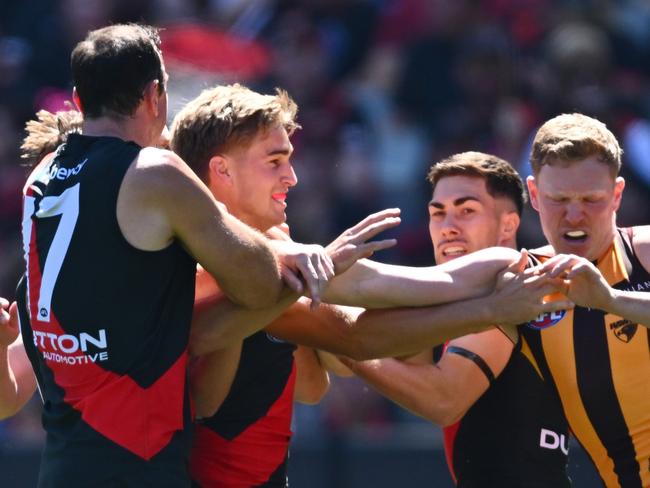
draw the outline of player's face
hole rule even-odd
[[[557,253],[572,253],[594,261],[604,254],[613,241],[615,230],[615,213],[619,207],[624,185],[624,179],[612,177],[608,167],[594,156],[566,166],[542,166],[538,177],[528,177],[528,186],[533,207],[538,210],[544,235]]]
[[[229,168],[232,184],[229,210],[241,220],[262,231],[283,223],[286,219],[286,199],[288,190],[297,184],[297,178],[290,160],[293,148],[285,128],[275,127],[256,135],[249,145],[244,148],[233,150],[228,156],[230,161]]]
[[[492,197],[486,190],[485,180],[481,177],[449,176],[439,180],[435,188],[429,207],[429,229],[437,265],[455,258],[481,249],[498,245],[505,245],[504,223],[505,217],[505,199]]]

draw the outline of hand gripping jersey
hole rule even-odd
[[[244,340],[239,366],[229,393],[216,414],[201,421],[196,425],[191,457],[191,475],[196,485],[202,488],[287,487],[287,457],[291,434],[290,428],[292,413],[296,370],[293,355],[295,345],[279,340],[262,330]]]
[[[605,484],[610,488],[616,487],[631,488],[650,487],[650,330],[645,326],[599,310],[578,307],[565,313],[542,317],[522,329],[528,348],[527,353],[544,378],[553,384],[560,396],[571,430],[593,460]],[[646,292],[650,290],[650,274],[645,270],[635,254],[631,239],[631,229],[618,229],[615,241],[596,264],[608,283],[616,289]],[[541,251],[536,254],[543,262],[549,255]]]
[[[18,290],[20,321],[25,346],[35,372],[43,401],[43,424],[47,432],[39,483],[43,487],[173,487],[189,485],[188,463],[190,414],[186,376],[187,347],[194,293],[195,263],[177,242],[158,252],[146,252],[132,247],[122,236],[116,217],[117,196],[124,175],[141,148],[135,144],[109,137],[90,137],[73,134],[54,156],[37,167],[24,191],[23,236],[27,268]]]
[[[566,472],[568,448],[568,428],[560,403],[551,387],[544,382],[523,355],[518,344],[502,373],[493,381],[488,389],[455,425],[444,427],[445,449],[448,465],[459,488],[483,488],[488,487],[511,488],[559,488],[571,486]]]

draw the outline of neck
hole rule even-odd
[[[133,141],[142,147],[146,147],[152,145],[150,132],[137,118],[127,117],[120,119],[105,116],[97,118],[85,119],[82,126],[82,134],[90,136],[101,137],[116,137],[128,141]]]

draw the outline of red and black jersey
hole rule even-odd
[[[445,448],[448,465],[459,488],[487,487],[514,488],[559,488],[571,486],[566,472],[569,436],[567,423],[562,412],[561,405],[553,389],[542,380],[517,346],[505,368],[486,391],[456,424],[444,428]]]
[[[36,374],[44,404],[42,421],[47,433],[39,483],[41,487],[189,486],[188,459],[191,418],[186,371],[188,338],[194,295],[195,262],[176,241],[162,251],[148,252],[134,248],[123,237],[116,218],[117,197],[125,173],[141,149],[137,144],[110,137],[91,137],[72,134],[48,162],[37,167],[24,191],[23,238],[27,270],[19,288],[20,321],[25,347]]]
[[[191,472],[193,481],[202,488],[283,487],[287,486],[286,465],[291,433],[290,427],[292,414],[296,371],[293,355],[295,345],[279,340],[262,330],[243,340],[240,363],[228,396],[214,416],[200,420],[196,425],[191,458]]]

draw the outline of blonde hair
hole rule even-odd
[[[36,120],[31,120],[26,123],[25,130],[27,134],[21,146],[21,158],[25,160],[25,165],[30,166],[36,164],[42,160],[44,156],[55,150],[58,146],[66,141],[69,134],[81,132],[81,128],[83,121],[82,113],[72,108],[68,103],[68,110],[60,111],[54,113],[44,110],[40,110],[36,115]]]
[[[533,143],[530,160],[534,175],[538,175],[542,166],[555,164],[566,165],[583,160],[592,156],[597,156],[599,160],[608,166],[613,176],[617,176],[621,167],[622,150],[616,138],[605,124],[595,119],[579,113],[559,115],[543,124],[537,132]]]
[[[275,95],[264,95],[251,90],[239,84],[233,84],[206,89],[197,97],[188,103],[175,117],[171,129],[171,149],[179,155],[201,178],[205,178],[210,158],[216,154],[226,152],[236,146],[248,143],[260,132],[276,126],[284,127],[289,135],[301,126],[296,122],[297,105],[284,90],[276,89]]]

